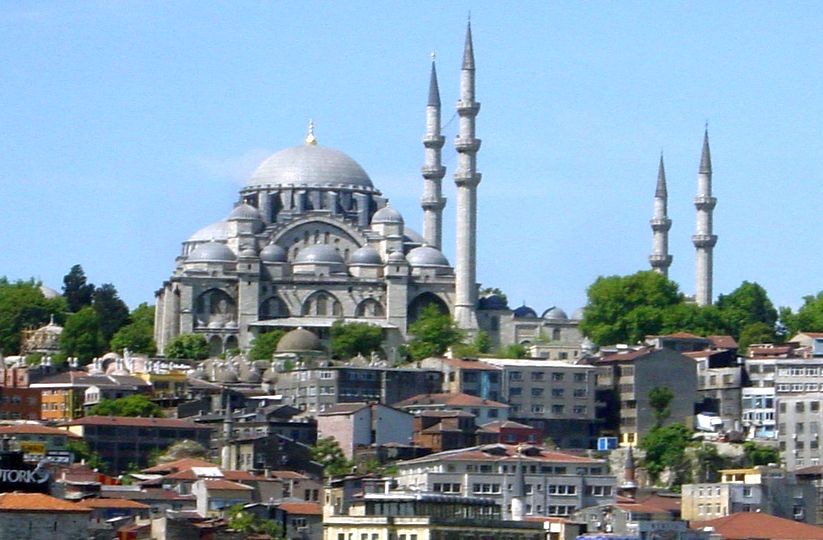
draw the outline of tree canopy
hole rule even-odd
[[[202,360],[208,358],[209,354],[209,349],[208,344],[204,336],[197,334],[181,334],[172,340],[165,348],[164,354],[167,358],[180,359],[187,359]]]
[[[7,355],[20,353],[21,347],[21,332],[28,328],[37,328],[47,323],[53,314],[57,323],[63,322],[66,305],[62,297],[47,299],[40,290],[39,283],[33,280],[11,282],[3,276],[0,280],[0,352]]]
[[[649,402],[654,411],[655,421],[655,425],[658,427],[662,426],[671,414],[670,405],[675,396],[669,387],[656,387],[649,391]]]
[[[418,360],[433,356],[441,355],[451,346],[461,342],[463,335],[462,331],[457,328],[454,322],[448,314],[441,313],[437,306],[431,304],[423,309],[419,319],[409,326],[409,333],[415,336],[405,344],[411,359]]]
[[[75,264],[63,278],[63,294],[69,311],[76,312],[84,307],[92,304],[95,288],[93,284],[87,283],[87,279],[84,271],[81,265]]]
[[[745,328],[756,323],[761,323],[774,331],[778,318],[778,313],[768,296],[764,288],[760,284],[744,281],[738,288],[726,295],[721,294],[715,304],[720,312],[732,336],[737,339]]]
[[[810,332],[823,332],[823,290],[815,295],[808,295],[803,298],[803,305],[798,309],[797,313],[793,313],[791,309],[787,308],[781,308],[780,313],[780,319],[790,337],[801,331]]]
[[[333,476],[351,473],[353,465],[345,456],[337,440],[332,437],[320,437],[310,451],[311,459],[316,462],[321,463],[324,467],[324,474],[328,476]]]
[[[89,409],[89,415],[132,417],[163,417],[162,408],[144,395],[137,394],[116,399],[104,399]]]
[[[99,318],[93,307],[86,306],[68,317],[60,337],[61,351],[69,357],[73,356],[78,358],[82,364],[86,364],[90,361],[104,352],[106,344],[99,329]]]
[[[366,323],[345,323],[337,320],[331,327],[331,343],[330,350],[333,357],[340,359],[349,359],[358,355],[368,356],[374,352],[382,352],[383,333],[380,327]]]
[[[128,323],[121,327],[112,337],[110,343],[111,350],[121,352],[126,348],[133,352],[144,353],[151,356],[156,354],[156,345],[153,337],[154,329],[154,317],[155,307],[142,302],[129,316]]]
[[[127,306],[119,297],[117,290],[113,284],[107,283],[95,289],[93,296],[93,301],[92,305],[98,317],[99,328],[102,338],[106,344],[109,344],[114,334],[129,321],[129,311]]]
[[[681,466],[686,458],[684,453],[691,441],[692,431],[683,424],[674,423],[666,426],[652,428],[641,440],[639,446],[647,452],[643,463],[651,476],[656,479],[665,468],[676,468]]]
[[[285,331],[280,329],[275,329],[265,333],[259,334],[254,338],[249,355],[251,360],[272,360],[274,354],[278,343],[285,333]]]

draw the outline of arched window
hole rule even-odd
[[[204,326],[221,327],[230,322],[236,321],[237,316],[236,312],[237,310],[236,303],[232,297],[224,291],[219,289],[211,289],[201,294],[197,299],[195,303],[195,321],[198,326]]]
[[[276,296],[266,299],[261,303],[258,315],[260,320],[265,320],[289,317],[290,315],[288,308],[284,301],[280,298]]]
[[[334,295],[326,291],[318,291],[310,295],[304,302],[302,309],[302,315],[325,317],[332,316],[342,316],[342,305]]]
[[[407,312],[407,318],[409,323],[415,322],[420,316],[423,310],[430,305],[434,305],[441,313],[450,314],[449,308],[443,300],[438,296],[428,291],[417,296],[409,305]]]
[[[358,304],[356,309],[355,316],[360,317],[381,317],[385,316],[385,311],[381,303],[374,299],[367,299]]]
[[[552,332],[552,340],[557,341],[561,340],[561,329],[559,328],[554,328]]]

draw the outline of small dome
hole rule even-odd
[[[262,249],[260,253],[260,257],[263,262],[278,263],[282,263],[287,262],[287,254],[284,249],[276,244],[269,244]]]
[[[389,263],[403,263],[407,262],[404,254],[400,251],[394,251],[389,254],[387,259]]]
[[[523,305],[513,310],[513,316],[516,318],[537,318],[536,312],[530,307]]]
[[[558,320],[568,320],[568,317],[564,310],[560,308],[555,306],[545,311],[542,316],[543,319]]]
[[[188,242],[208,242],[214,240],[225,240],[229,237],[228,230],[228,223],[225,221],[218,221],[203,228],[194,233],[188,240]]]
[[[315,244],[304,249],[299,252],[294,264],[343,264],[344,262],[341,256],[337,250],[329,245],[321,244]]]
[[[262,382],[266,383],[273,384],[277,382],[279,378],[277,371],[273,367],[269,367],[263,372],[262,377]]]
[[[420,267],[432,266],[443,267],[448,267],[449,263],[445,256],[440,251],[433,247],[429,246],[421,246],[410,251],[406,257],[410,265]]]
[[[478,302],[479,309],[492,310],[504,310],[508,308],[507,300],[503,297],[496,294],[492,294],[487,296],[481,297]]]
[[[236,257],[232,250],[224,244],[216,242],[207,242],[197,246],[189,255],[187,259],[188,262],[231,262],[236,260]]]
[[[236,372],[233,368],[221,368],[217,373],[216,382],[225,383],[234,383],[238,382],[238,376]]]
[[[55,290],[41,284],[39,288],[40,291],[46,299],[53,299],[62,295]]]
[[[248,188],[262,186],[301,186],[310,187],[343,186],[373,192],[374,187],[369,177],[361,166],[343,152],[314,144],[306,144],[279,151],[268,158],[258,167],[247,184]]]
[[[404,224],[403,218],[399,211],[389,205],[375,212],[371,221],[372,224],[383,223]]]
[[[376,249],[370,246],[363,246],[352,253],[349,258],[349,264],[356,265],[381,265],[383,262],[379,254]]]
[[[245,245],[241,246],[239,255],[242,257],[257,257],[257,251],[253,245]]]
[[[260,213],[256,207],[243,203],[235,206],[227,219],[228,221],[243,220],[262,220]]]
[[[286,333],[279,341],[276,349],[276,353],[317,351],[322,350],[319,338],[313,333],[302,328],[297,328]]]
[[[584,317],[584,308],[581,307],[574,311],[571,318],[574,320],[582,320]]]

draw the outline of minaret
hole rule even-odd
[[[517,459],[514,464],[516,468],[511,493],[511,521],[523,521],[525,517],[526,496],[525,485],[525,467],[522,461],[521,447],[518,445],[516,450],[517,454]]]
[[[233,419],[230,394],[224,389],[223,394],[225,406],[225,413],[223,422],[223,426],[221,454],[221,466],[223,470],[232,470],[231,449],[231,442],[233,435],[234,419]]]
[[[704,133],[702,153],[698,176],[698,191],[695,200],[695,206],[697,210],[697,219],[696,234],[692,237],[696,252],[696,273],[695,302],[700,306],[712,304],[713,258],[713,249],[717,241],[717,236],[712,233],[712,212],[716,205],[716,198],[712,197],[711,183],[712,179],[712,170],[707,127]]]
[[[458,167],[454,177],[457,188],[456,231],[457,238],[455,272],[455,303],[454,318],[458,327],[465,330],[472,330],[478,328],[475,311],[477,296],[476,273],[476,237],[477,187],[481,179],[481,174],[476,171],[476,154],[482,142],[475,137],[475,119],[481,105],[475,101],[475,68],[470,21],[467,26],[460,84],[460,98],[457,104],[457,111],[459,115],[459,132],[455,141],[455,147],[458,153]]]
[[[667,190],[664,163],[662,154],[661,152],[656,190],[654,200],[654,214],[650,222],[653,233],[653,248],[649,260],[652,269],[668,278],[668,270],[673,258],[668,252],[668,233],[671,227],[671,220],[667,215]]]
[[[624,479],[618,490],[618,495],[631,499],[635,499],[637,491],[636,475],[635,464],[632,447],[630,445],[627,450],[626,458],[624,466]]]
[[[423,211],[423,236],[428,244],[438,249],[442,249],[442,213],[447,201],[442,195],[442,180],[447,170],[442,166],[441,151],[445,140],[441,133],[441,102],[434,58],[432,53],[431,75],[426,113],[426,134],[423,140],[425,151],[425,163],[422,169],[422,175],[424,179],[424,191],[421,203]]]

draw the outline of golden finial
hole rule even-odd
[[[308,128],[308,132],[305,141],[305,145],[317,145],[317,139],[314,133],[314,125],[313,120],[310,120]]]

